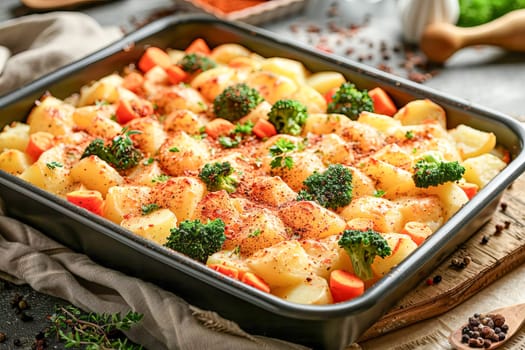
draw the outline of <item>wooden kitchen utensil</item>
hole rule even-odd
[[[509,328],[506,337],[503,341],[493,342],[491,346],[484,349],[489,349],[489,350],[497,348],[505,344],[521,327],[525,321],[525,303],[523,304],[509,306],[488,312],[484,314],[502,314],[505,318],[505,322]],[[449,340],[450,344],[455,348],[459,350],[469,350],[474,349],[467,344],[461,342],[462,334],[462,329],[467,325],[463,325],[459,328],[450,334]]]
[[[465,47],[476,45],[494,45],[506,49],[514,51],[525,51],[525,9],[510,12],[502,17],[485,24],[473,27],[460,27],[444,22],[430,24],[423,32],[420,42],[420,47],[423,53],[427,56],[429,60],[440,63],[444,62],[457,51]]]
[[[108,0],[20,0],[25,6],[36,9],[51,9],[64,7],[68,7],[80,5],[88,3],[104,2]]]

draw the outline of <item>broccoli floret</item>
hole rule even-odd
[[[305,189],[300,191],[296,200],[314,200],[324,207],[334,209],[348,205],[351,201],[353,188],[352,183],[352,174],[349,169],[340,164],[331,164],[324,173],[315,172],[311,175],[303,182]]]
[[[441,160],[436,156],[431,154],[427,154],[417,161],[413,167],[414,171],[413,177],[416,187],[425,188],[432,186],[436,186],[448,182],[460,180],[465,172],[465,168],[456,161],[450,162]]]
[[[133,143],[129,136],[131,135],[141,133],[138,131],[127,131],[124,129],[121,134],[118,135],[113,138],[111,144],[106,145],[104,141],[98,138],[92,141],[83,152],[81,159],[89,156],[94,155],[105,161],[117,169],[122,170],[129,169],[137,165],[142,158],[142,154],[138,149],[134,147]]]
[[[298,101],[289,99],[282,99],[275,102],[268,115],[270,121],[279,133],[294,135],[300,134],[307,118],[307,109],[303,104]]]
[[[371,229],[365,231],[355,230],[344,230],[342,235],[338,242],[339,246],[343,248],[351,259],[352,264],[355,274],[363,280],[370,280],[373,276],[371,266],[376,256],[384,258],[391,254],[391,249],[388,243],[382,235]]]
[[[185,72],[192,73],[199,71],[205,71],[216,67],[217,66],[215,62],[209,58],[205,56],[194,53],[184,55],[177,63]]]
[[[185,220],[180,223],[179,226],[170,230],[170,234],[165,245],[167,247],[182,253],[200,262],[206,262],[207,258],[221,249],[223,244],[226,239],[224,222],[220,219],[216,219],[203,224],[200,220]]]
[[[374,112],[373,101],[366,90],[359,90],[352,82],[344,82],[339,88],[332,97],[332,101],[327,105],[327,113],[334,113],[343,114],[353,120],[356,120],[362,111]]]
[[[209,163],[204,166],[199,174],[199,176],[206,185],[209,191],[213,191],[224,190],[230,193],[235,192],[238,182],[235,178],[231,176],[233,174],[234,170],[229,162],[216,162],[214,163]]]
[[[236,121],[245,116],[256,107],[264,100],[257,90],[248,86],[246,83],[239,83],[228,87],[214,99],[213,105],[215,116],[231,121]]]

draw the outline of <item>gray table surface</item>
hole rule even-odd
[[[314,46],[322,45],[331,49],[334,53],[372,66],[391,70],[392,74],[407,78],[410,72],[407,68],[407,58],[414,54],[421,58],[417,52],[402,45],[401,24],[398,19],[394,0],[385,0],[380,4],[370,5],[364,0],[346,0],[338,1],[308,0],[307,7],[303,13],[270,23],[262,24],[265,28]],[[525,121],[525,54],[507,52],[494,48],[469,48],[459,52],[450,59],[444,67],[424,67],[419,73],[438,72],[422,84],[451,95],[507,114],[517,119]],[[17,287],[0,281],[0,331],[8,334],[9,339],[4,343],[0,343],[0,350],[11,349],[30,349],[35,335],[46,326],[45,316],[51,312],[54,304],[62,301],[37,293],[27,286]],[[139,24],[163,13],[175,11],[180,5],[173,0],[119,0],[104,2],[76,9],[92,16],[104,26],[118,26],[128,33]],[[0,22],[32,13],[17,0],[0,0]],[[31,322],[22,322],[10,306],[10,301],[16,294],[25,295],[32,307],[28,312],[35,319]],[[335,28],[350,28],[354,28],[354,34],[342,36]],[[14,347],[13,339],[21,339],[22,346]],[[53,345],[49,347],[60,349],[60,345]],[[335,7],[338,11],[329,11]]]

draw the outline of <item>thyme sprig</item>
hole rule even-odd
[[[49,320],[52,324],[46,331],[46,336],[55,336],[60,340],[65,342],[65,348],[81,347],[87,350],[113,349],[118,350],[139,350],[144,348],[131,342],[121,332],[130,329],[142,320],[143,315],[135,312],[128,312],[123,318],[120,313],[112,314],[84,313],[79,309],[71,305],[65,306],[57,306],[53,315],[49,316]]]

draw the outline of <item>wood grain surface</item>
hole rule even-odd
[[[442,314],[458,305],[480,291],[485,287],[521,264],[525,262],[525,236],[523,232],[525,221],[525,175],[521,175],[504,193],[499,206],[489,222],[485,225],[467,241],[427,278],[432,279],[436,276],[441,276],[441,282],[429,285],[424,281],[413,291],[400,300],[395,306],[377,322],[361,337],[361,342]],[[457,268],[452,265],[452,260],[463,261],[466,256],[471,262],[463,268]]]

